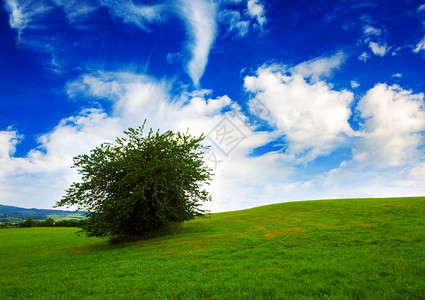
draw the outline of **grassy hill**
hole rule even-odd
[[[123,245],[112,245],[104,240],[75,235],[76,228],[25,228],[0,230],[0,299],[72,299],[87,298],[110,299],[205,299],[293,299],[306,298],[341,299],[425,299],[425,198],[398,198],[394,199],[368,199],[295,202],[265,206],[246,210],[215,214],[210,218],[188,222],[175,234]]]
[[[29,209],[12,206],[4,205],[0,205],[0,223],[5,222],[17,223],[17,222],[26,220],[30,218],[37,220],[45,220],[51,218],[57,221],[67,219],[72,219],[77,221],[84,218],[84,212],[68,211],[63,210],[43,209],[37,209],[33,208]]]

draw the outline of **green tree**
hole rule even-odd
[[[209,184],[212,175],[205,165],[202,158],[206,147],[201,145],[204,135],[199,137],[168,131],[162,134],[158,131],[150,130],[147,135],[143,135],[144,125],[135,129],[131,128],[124,132],[125,137],[116,139],[115,143],[105,143],[91,151],[89,155],[80,155],[74,158],[74,166],[82,176],[82,182],[74,183],[69,187],[64,196],[55,206],[77,206],[78,210],[86,211],[87,220],[81,226],[88,236],[111,237],[122,235],[139,235],[149,231],[158,229],[170,222],[182,222],[206,214],[205,210],[201,209],[202,202],[211,200],[207,191],[203,188],[203,184]]]
[[[39,225],[40,223],[40,221],[32,219],[33,218],[28,218],[27,220],[19,222],[20,226],[23,227],[35,227]]]
[[[51,218],[50,218],[46,219],[46,220],[42,222],[41,226],[48,227],[53,227],[55,223],[55,220]]]

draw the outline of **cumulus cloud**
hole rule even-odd
[[[389,86],[385,84],[378,84],[373,88],[362,98],[357,107],[360,114],[364,121],[359,142],[353,152],[355,160],[372,166],[387,167],[397,167],[408,163],[417,162],[420,157],[420,153],[418,148],[423,142],[423,137],[421,132],[425,130],[425,123],[424,96],[422,93],[418,94],[414,94],[410,91],[406,91],[397,85]]]
[[[286,153],[291,160],[299,162],[311,161],[321,155],[328,154],[344,142],[345,138],[354,134],[348,122],[351,113],[350,106],[353,99],[352,92],[332,90],[324,81],[309,83],[298,73],[287,75],[285,70],[275,66],[258,68],[255,76],[249,76],[245,77],[244,85],[247,91],[254,93],[254,99],[263,103],[270,112],[266,119],[280,134],[285,136],[288,146]]]
[[[417,9],[418,14],[420,12],[425,11],[425,4],[420,5]]]
[[[225,23],[228,27],[227,28],[228,32],[234,33],[237,37],[243,37],[247,35],[249,31],[250,23],[250,21],[246,20],[244,20],[239,11],[227,9],[226,9],[219,11],[219,20],[221,23]]]
[[[387,53],[389,48],[388,47],[386,44],[379,44],[375,42],[370,42],[369,45],[369,47],[371,50],[375,55],[383,57]]]
[[[363,41],[360,43],[368,46],[368,47],[374,55],[382,57],[386,55],[390,51],[391,47],[389,47],[386,41],[386,35],[388,35],[386,28],[377,28],[371,25],[372,20],[366,18],[366,19],[362,20],[366,23],[363,27]],[[359,60],[366,61],[370,56],[364,51],[361,56],[360,54]],[[397,54],[394,50],[393,55]]]
[[[370,57],[370,55],[366,52],[364,52],[357,58],[361,61],[366,62]]]
[[[188,73],[195,85],[198,85],[207,64],[210,50],[215,40],[217,32],[216,27],[216,20],[217,8],[215,4],[207,0],[197,0],[193,1],[179,1],[179,9],[182,16],[185,21],[190,38],[188,45],[189,50],[192,56],[187,67]]]
[[[352,80],[350,83],[351,87],[353,88],[357,88],[361,85],[356,81]]]
[[[248,0],[247,5],[248,12],[251,17],[252,18],[256,19],[260,28],[261,28],[266,24],[267,20],[265,13],[264,4],[259,0]]]
[[[231,34],[238,39],[246,36],[250,33],[251,29],[256,29],[259,33],[264,33],[267,22],[265,7],[263,2],[258,0],[249,0],[247,1],[220,1],[220,10],[218,14],[218,22],[226,26],[226,33],[230,35]]]

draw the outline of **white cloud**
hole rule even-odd
[[[301,74],[303,77],[308,78],[315,82],[319,81],[321,79],[329,77],[333,74],[333,71],[337,69],[345,62],[346,58],[345,53],[341,51],[329,57],[325,56],[313,59],[309,61],[304,62],[291,69],[292,73]]]
[[[387,52],[389,48],[388,48],[386,44],[383,44],[381,45],[375,42],[370,42],[369,45],[369,47],[375,55],[383,57]]]
[[[363,28],[363,32],[365,36],[371,36],[369,35],[380,36],[382,34],[382,30],[369,25],[365,25]]]
[[[258,32],[263,33],[265,32],[265,26],[267,21],[264,4],[261,0],[250,0],[246,1],[220,1],[220,10],[218,14],[218,20],[221,24],[225,25],[227,34],[233,34],[237,38],[241,38],[247,36],[250,32],[251,29],[257,29]],[[246,8],[242,6],[246,4]]]
[[[210,50],[216,38],[216,20],[217,8],[215,4],[206,0],[195,0],[190,2],[181,0],[178,8],[181,12],[182,16],[185,21],[190,40],[188,47],[192,56],[187,67],[189,75],[196,86],[198,85],[207,64]]]
[[[9,14],[9,21],[11,28],[15,28],[16,30],[17,28],[20,33],[24,29],[29,21],[29,17],[24,14],[21,7],[18,6],[17,0],[6,0],[5,3],[5,7]]]
[[[219,21],[226,24],[228,27],[228,31],[231,32],[235,33],[237,37],[243,37],[247,35],[249,31],[250,23],[251,22],[247,20],[243,20],[241,14],[237,11],[236,10],[224,9],[219,12]]]
[[[182,55],[182,53],[178,52],[171,52],[173,53],[168,53],[166,56],[167,61],[169,64],[173,64],[181,61]]]
[[[363,27],[363,35],[364,39],[358,42],[358,45],[367,45],[374,55],[380,56],[382,57],[386,55],[393,47],[388,47],[386,40],[386,36],[388,35],[388,31],[384,28],[377,28],[369,24],[373,20],[366,18],[362,19],[366,23]],[[358,59],[365,62],[370,56],[365,52],[363,52]],[[392,55],[396,55],[398,50],[396,48],[392,54]]]
[[[260,28],[263,28],[267,21],[265,14],[264,4],[259,0],[248,0],[247,5],[248,12],[251,17],[252,18],[256,19]]]
[[[9,129],[5,131],[0,131],[0,159],[3,159],[8,158],[14,154],[16,150],[16,146],[19,142],[20,138],[17,132],[11,128],[7,128]]]
[[[425,36],[416,46],[415,50],[414,48],[413,51],[415,53],[419,53],[421,51],[425,50]]]
[[[245,76],[245,88],[256,95],[254,100],[260,101],[267,107],[270,112],[266,119],[271,125],[276,127],[277,131],[284,136],[288,144],[286,155],[295,161],[300,162],[310,161],[321,155],[329,154],[344,142],[347,136],[352,136],[354,133],[349,124],[348,120],[351,114],[350,105],[353,99],[352,93],[347,91],[334,91],[324,82],[308,83],[298,72],[287,76],[285,71],[276,66],[258,68],[255,76]]]
[[[44,1],[32,1],[28,0],[26,1],[10,0],[6,0],[4,4],[5,8],[9,15],[9,23],[11,28],[17,29],[18,33],[18,37],[20,37],[22,33],[29,24],[33,19],[41,16],[52,9],[51,5]]]
[[[421,132],[425,130],[425,114],[423,98],[424,94],[412,94],[412,92],[404,90],[397,85],[389,86],[385,84],[377,84],[375,87],[368,91],[357,107],[361,117],[365,120],[362,129],[362,133],[359,143],[353,151],[354,159],[359,162],[372,166],[385,167],[395,167],[417,162],[421,155],[418,148],[423,142],[423,137]]]
[[[418,14],[420,12],[425,11],[425,4],[420,5],[417,9]]]
[[[43,15],[56,7],[62,7],[70,22],[80,22],[101,6],[108,8],[111,16],[116,18],[122,22],[132,24],[145,31],[150,31],[149,25],[154,23],[163,22],[168,14],[176,12],[182,17],[186,24],[188,35],[187,47],[191,55],[186,67],[187,71],[193,82],[197,86],[207,64],[210,50],[215,40],[217,32],[216,18],[217,14],[217,4],[210,0],[179,1],[173,5],[169,4],[157,4],[153,5],[137,4],[130,0],[119,1],[115,0],[98,0],[96,4],[89,1],[75,1],[53,0],[53,3],[49,1],[28,1],[6,0],[5,6],[10,18],[10,26],[18,30],[20,36],[24,30],[31,23],[42,19]],[[50,42],[46,48],[46,41],[39,41],[36,36],[32,36],[25,44],[29,46],[35,45],[37,50],[50,53],[52,57],[51,61],[54,68],[59,66]],[[236,30],[242,35],[246,34],[250,23],[241,20],[232,24],[232,30]],[[169,55],[167,60],[172,61],[178,56]]]
[[[352,80],[350,83],[350,84],[353,89],[356,88],[357,88],[361,85],[356,81]]]
[[[13,153],[18,141],[16,132],[9,131],[9,143],[2,144],[6,149],[0,149],[4,152],[9,151],[9,155],[0,157],[2,168],[0,172],[0,195],[9,195],[4,199],[8,204],[29,207],[51,207],[63,194],[66,187],[74,180],[78,178],[74,171],[70,169],[72,162],[72,157],[81,154],[86,153],[93,147],[104,141],[112,141],[118,133],[117,129],[118,119],[108,117],[102,110],[88,109],[75,116],[64,119],[58,124],[52,132],[42,135],[39,139],[39,146],[31,151],[24,157],[13,157]],[[4,138],[5,132],[0,132],[0,139]]]
[[[6,0],[5,7],[9,15],[11,28],[17,29],[20,34],[31,22],[39,20],[48,12],[52,11],[56,7],[62,7],[67,17],[70,22],[77,22],[84,19],[101,6],[107,7],[112,15],[118,17],[125,23],[130,23],[135,25],[144,30],[150,30],[146,25],[164,20],[162,14],[166,7],[165,5],[136,5],[133,1],[129,0],[118,1],[114,0],[98,0],[96,4],[92,1],[64,0],[55,0],[49,1],[41,0],[37,1],[29,0]]]
[[[138,75],[130,73],[120,72],[105,72],[100,71],[82,75],[76,79],[67,83],[66,86],[66,92],[70,98],[76,98],[80,97],[87,98],[93,97],[98,98],[104,98],[115,101],[125,92],[127,86],[135,83],[144,82],[155,82],[151,77],[144,75]]]
[[[119,18],[125,23],[133,24],[139,27],[140,29],[150,31],[146,24],[150,24],[162,21],[163,19],[162,13],[166,6],[160,4],[152,5],[139,5],[130,0],[97,0],[102,5],[108,7],[108,8],[112,15],[114,15]]]
[[[80,21],[84,19],[97,9],[97,8],[99,8],[89,1],[79,0],[53,0],[54,3],[58,6],[63,7],[64,10],[70,22],[76,22]]]
[[[370,55],[368,53],[364,52],[357,58],[361,61],[366,62],[370,57]]]
[[[397,47],[396,47],[392,49],[391,50],[392,51],[391,55],[394,56],[398,55],[400,50],[404,49],[400,46],[399,46]],[[389,50],[391,49],[387,49]]]

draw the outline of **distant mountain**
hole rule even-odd
[[[45,209],[38,209],[34,208],[28,209],[19,207],[4,205],[0,205],[0,222],[9,222],[14,223],[25,220],[31,218],[35,220],[45,220],[49,218],[52,218],[56,220],[70,219],[77,220],[83,219],[85,215],[84,212],[70,211],[61,210]]]

